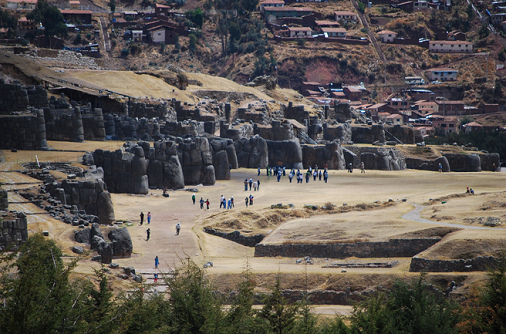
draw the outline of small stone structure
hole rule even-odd
[[[0,221],[0,250],[2,250],[9,246],[14,245],[12,244],[18,245],[28,239],[27,220],[26,215],[22,212],[17,212],[15,220],[4,220]]]

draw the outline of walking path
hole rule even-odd
[[[428,224],[459,228],[464,229],[487,230],[506,230],[505,228],[497,228],[481,226],[475,226],[456,224],[449,223],[445,223],[433,221],[420,217],[420,212],[424,210],[427,206],[420,205],[416,204],[412,204],[416,207],[413,210],[401,216],[403,217],[401,218],[415,222]]]

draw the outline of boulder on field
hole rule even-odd
[[[95,239],[95,236],[99,237],[100,239],[104,239],[104,237],[100,229],[100,228],[99,224],[93,223],[95,224],[92,224],[90,231],[89,243],[91,244],[91,249],[96,249],[97,247],[97,243],[95,242],[99,242]]]
[[[109,240],[112,242],[112,247],[114,256],[127,257],[131,256],[133,249],[133,244],[129,232],[127,228],[117,228],[119,229],[114,229],[109,232],[108,235]]]
[[[74,231],[74,238],[76,242],[81,243],[90,244],[90,235],[91,229],[89,228],[83,228],[85,229],[81,229]]]
[[[97,244],[97,251],[101,257],[101,262],[103,263],[110,264],[112,261],[113,254],[113,250],[111,244],[107,242],[102,238],[95,236],[93,242]]]
[[[444,172],[449,172],[451,171],[449,162],[445,156],[441,156],[443,157],[438,157],[434,162],[434,170],[438,170],[439,168],[439,164],[441,164],[443,173]]]
[[[163,170],[164,184],[167,188],[174,189],[180,189],[184,188],[185,182],[181,165],[179,159],[177,155],[173,155],[168,158],[166,162],[163,163]]]

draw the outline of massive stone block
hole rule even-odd
[[[259,167],[264,168],[269,164],[268,156],[269,158],[267,143],[264,139],[256,135],[249,138],[242,138],[234,142],[235,149],[237,154],[238,167],[255,168]]]
[[[109,241],[111,239],[113,252],[114,256],[119,257],[130,257],[132,253],[133,249],[133,244],[129,232],[127,228],[120,228],[116,229],[112,229],[108,234]]]
[[[283,141],[267,141],[269,161],[269,166],[284,166],[287,168],[294,168],[298,169],[303,168],[302,161],[302,150],[298,138],[293,140]]]

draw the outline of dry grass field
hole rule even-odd
[[[266,233],[265,243],[323,243],[361,241],[378,241],[401,236],[406,238],[438,235],[444,230],[442,241],[424,252],[423,256],[431,258],[467,258],[482,255],[495,255],[505,248],[506,230],[503,226],[484,227],[478,217],[495,217],[503,222],[506,218],[505,190],[506,174],[489,172],[473,173],[440,173],[414,170],[392,171],[368,171],[364,174],[331,170],[328,184],[321,181],[311,181],[306,184],[289,183],[286,176],[279,183],[273,178],[269,180],[262,170],[260,191],[244,191],[243,182],[245,178],[257,179],[256,170],[242,169],[233,170],[231,181],[217,181],[214,186],[196,186],[197,205],[191,202],[192,193],[184,190],[171,191],[169,198],[161,197],[162,190],[151,190],[148,195],[112,194],[116,218],[128,228],[134,244],[134,253],[130,258],[114,259],[122,266],[132,266],[139,269],[153,268],[153,257],[159,256],[162,268],[174,268],[183,258],[190,257],[200,265],[212,260],[215,266],[207,271],[221,289],[231,289],[248,266],[257,277],[259,288],[268,286],[276,275],[283,274],[283,285],[299,286],[307,274],[315,283],[314,287],[356,285],[360,287],[389,282],[397,277],[418,276],[409,272],[410,258],[390,259],[316,259],[312,266],[297,265],[294,259],[277,257],[273,258],[257,258],[253,256],[254,249],[202,232],[204,225],[228,231],[239,230],[246,234]],[[2,170],[20,170],[19,163],[34,161],[36,154],[40,161],[62,161],[77,162],[83,151],[99,148],[115,150],[122,146],[122,142],[109,142],[77,143],[48,142],[51,147],[65,151],[32,151],[4,152],[7,162],[1,164]],[[71,237],[75,228],[43,215],[29,215],[29,228],[31,232],[49,230],[50,234],[63,248],[65,254],[72,256],[71,247],[76,244]],[[348,269],[344,275],[338,269],[322,267],[337,261],[400,261],[394,268],[364,268]],[[146,225],[139,227],[139,213],[152,212],[151,240],[145,241]],[[483,273],[444,273],[429,275],[433,277],[464,277],[467,283],[483,277]],[[425,206],[419,215],[433,223],[422,223],[401,218],[414,209],[415,204]],[[1,172],[0,180],[5,188],[12,189],[19,186],[9,185],[16,174],[25,182],[29,177],[16,173]],[[83,258],[76,271],[89,275],[100,265]],[[218,200],[222,194],[226,197],[234,196],[236,206],[231,210],[219,209]],[[324,206],[330,202],[336,206],[334,210],[304,210],[304,204]],[[199,210],[198,203],[200,197],[211,200],[210,210]],[[294,209],[270,209],[271,204],[294,204]],[[255,197],[253,206],[245,207],[243,199],[251,193]],[[181,235],[175,236],[175,226],[178,221],[182,224]],[[476,195],[464,194],[468,185],[475,190]],[[26,206],[27,210],[38,210],[33,206]],[[19,208],[13,203],[10,210]]]

